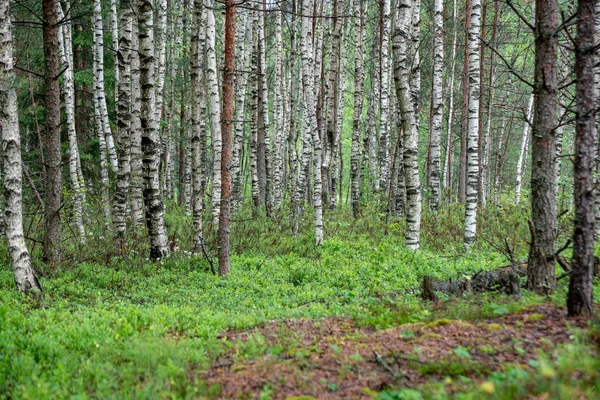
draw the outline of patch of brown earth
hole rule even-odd
[[[426,323],[409,324],[381,331],[356,328],[350,319],[336,318],[272,322],[261,326],[249,332],[225,334],[220,337],[231,349],[202,375],[209,386],[216,384],[222,389],[218,398],[259,398],[261,392],[269,392],[273,399],[284,399],[294,396],[310,396],[320,399],[349,399],[370,398],[369,393],[392,387],[415,387],[433,379],[460,375],[476,379],[502,368],[504,363],[516,363],[527,365],[527,361],[536,357],[538,349],[549,350],[554,344],[572,340],[572,328],[586,328],[585,318],[565,319],[566,309],[554,306],[542,305],[517,313],[473,323],[459,321],[443,320]]]

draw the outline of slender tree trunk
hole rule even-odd
[[[60,137],[60,93],[59,76],[60,72],[59,53],[57,1],[53,0],[43,1],[43,40],[45,67],[45,111],[46,121],[43,142],[46,177],[46,192],[44,218],[45,235],[44,240],[44,260],[48,263],[55,265],[60,262],[60,232],[61,226],[59,213],[62,206],[61,142]]]
[[[114,55],[114,77],[115,83],[114,87],[115,103],[116,105],[119,101],[118,97],[120,78],[119,63],[118,59],[119,45],[119,28],[118,23],[117,0],[110,0],[110,23],[112,38],[112,51]],[[117,142],[118,140],[118,132],[117,134]]]
[[[529,139],[529,133],[532,122],[534,97],[534,94],[532,93],[529,98],[528,107],[524,127],[519,156],[517,163],[516,172],[515,202],[515,204],[520,204],[522,186],[522,182],[524,173],[525,160],[527,156]]]
[[[389,110],[390,84],[390,29],[391,25],[390,16],[390,0],[382,0],[381,31],[380,61],[381,65],[380,89],[380,100],[381,104],[380,111],[380,141],[379,174],[381,187],[386,188],[389,186],[390,162],[390,114]]]
[[[470,37],[469,33],[471,29],[472,1],[466,0],[465,11],[465,33],[464,56],[462,90],[462,113],[460,141],[459,179],[458,186],[458,201],[462,204],[466,204],[467,180],[467,156],[469,101],[470,86],[469,77],[470,68],[469,45]]]
[[[154,52],[156,61],[155,92],[156,90],[155,98],[156,104],[154,110],[154,120],[156,121],[159,134],[161,130],[161,117],[163,114],[164,94],[166,63],[167,24],[167,0],[158,0],[154,3],[157,8],[156,13],[157,22],[155,26],[155,36]]]
[[[80,159],[77,140],[77,135],[75,117],[75,93],[72,44],[72,30],[71,23],[69,20],[59,27],[59,44],[61,55],[62,67],[66,69],[64,73],[64,98],[65,112],[67,119],[67,126],[69,142],[69,173],[72,187],[73,209],[74,219],[80,242],[85,244],[86,240],[86,235],[83,220],[83,205],[85,201],[85,183],[81,174]],[[57,4],[57,10],[59,21],[64,17],[61,4]],[[69,7],[68,1],[65,6]]]
[[[150,0],[141,0],[139,4],[138,18],[139,24],[139,46],[140,68],[141,104],[142,147],[143,157],[142,161],[143,167],[144,198],[146,223],[150,240],[150,258],[159,259],[167,255],[169,251],[167,234],[164,219],[164,205],[160,194],[159,164],[160,140],[158,136],[157,123],[155,119],[154,107],[156,106],[154,85],[155,81],[154,37],[153,28],[153,15],[152,4]]]
[[[119,43],[119,49],[117,53],[119,77],[118,86],[117,118],[118,134],[117,138],[118,146],[119,167],[114,197],[113,223],[117,235],[124,236],[126,229],[127,200],[130,178],[130,162],[131,144],[130,140],[131,120],[131,70],[130,72],[133,23],[134,13],[129,0],[120,0],[120,27],[122,32]]]
[[[415,109],[413,100],[411,96],[411,88],[409,83],[410,69],[410,61],[408,57],[408,41],[411,23],[412,5],[410,0],[399,0],[398,5],[393,37],[394,71],[396,92],[400,111],[404,139],[403,154],[407,201],[406,214],[407,221],[406,225],[405,246],[411,249],[418,249],[420,240],[421,202],[420,181],[418,167],[418,136],[417,125],[415,121]]]
[[[192,99],[191,110],[191,192],[191,206],[193,218],[194,234],[194,252],[201,253],[203,249],[203,223],[202,219],[203,203],[203,189],[202,178],[204,174],[203,149],[202,143],[205,142],[205,131],[206,89],[204,75],[204,47],[206,28],[202,0],[195,0],[193,8],[190,60],[190,71]]]
[[[527,272],[529,289],[541,293],[551,292],[556,286],[555,273],[556,218],[555,171],[555,131],[557,124],[557,51],[558,5],[556,0],[536,0],[535,60],[534,91],[535,95],[532,140],[531,212],[531,241]]]
[[[231,170],[233,147],[232,127],[233,123],[234,95],[235,63],[235,11],[234,0],[226,0],[225,23],[225,51],[223,79],[223,119],[221,133],[222,131],[221,176],[221,198],[219,224],[219,274],[222,275],[229,273],[230,266],[229,253],[229,223],[231,204],[231,187],[232,181]]]
[[[577,79],[576,96],[577,106],[574,175],[575,217],[573,239],[573,271],[570,277],[569,291],[567,303],[569,315],[574,316],[584,313],[590,316],[593,312],[594,228],[594,191],[596,186],[593,174],[594,170],[595,152],[597,148],[596,105],[596,97],[594,79],[594,53],[595,43],[594,36],[595,14],[594,6],[595,0],[579,0],[577,14],[576,62],[575,69]]]
[[[95,87],[94,92],[99,110],[102,126],[104,136],[111,166],[114,172],[118,170],[118,161],[116,151],[109,121],[104,82],[104,45],[101,0],[94,0],[94,7],[93,11],[94,19],[94,45],[95,67],[94,71],[95,81]]]
[[[468,129],[467,152],[467,174],[465,228],[465,234],[464,239],[465,245],[468,249],[475,242],[478,192],[479,162],[479,119],[480,73],[479,67],[480,47],[480,18],[481,4],[480,0],[471,0],[471,14],[469,32],[469,44],[468,48],[469,56],[469,98]]]
[[[217,224],[220,211],[219,210],[221,199],[221,129],[221,102],[219,94],[217,73],[215,25],[215,19],[213,11],[213,0],[208,0],[205,7],[206,19],[206,59],[207,61],[206,74],[209,91],[209,103],[212,143],[213,168],[212,171],[213,180],[212,195],[212,209],[213,223]]]
[[[132,226],[136,227],[140,226],[144,223],[143,202],[142,152],[141,100],[140,73],[139,40],[139,25],[136,17],[134,18],[131,45],[131,109],[130,144],[131,148],[130,153],[130,166],[131,170],[130,183],[130,190],[131,202],[130,207]],[[130,3],[132,7],[135,5]]]
[[[273,163],[272,168],[273,172],[272,193],[274,210],[279,210],[283,198],[283,172],[284,168],[283,164],[284,148],[283,136],[284,122],[284,87],[283,52],[282,29],[282,11],[275,11],[275,72],[274,115],[273,144]]]
[[[453,24],[453,37],[450,64],[451,64],[449,76],[449,87],[450,91],[448,97],[449,104],[448,105],[447,132],[446,153],[444,163],[442,183],[447,192],[448,199],[451,197],[453,176],[454,140],[453,135],[454,100],[454,86],[456,59],[457,35],[457,27],[456,10],[457,4],[456,0],[453,0],[453,12],[452,16]]]
[[[436,0],[434,6],[434,50],[433,85],[432,96],[433,116],[431,125],[430,138],[431,145],[430,154],[430,171],[429,183],[430,187],[429,208],[434,211],[438,208],[441,197],[440,169],[442,125],[443,113],[443,102],[442,95],[443,89],[442,80],[444,60],[443,33],[443,0]]]
[[[362,2],[361,0],[354,0],[354,13],[356,18],[354,40],[354,58],[355,64],[354,75],[355,79],[354,86],[354,98],[353,129],[350,165],[350,177],[351,193],[352,211],[355,219],[359,216],[360,208],[360,177],[359,173],[360,151],[360,142],[361,124],[363,105],[363,49],[362,49],[364,25]]]
[[[13,273],[17,289],[22,292],[41,292],[41,288],[33,270],[30,258],[24,238],[22,215],[22,166],[18,114],[17,95],[15,89],[15,76],[13,68],[13,56],[10,13],[9,1],[0,2],[0,53],[2,60],[0,67],[0,120],[2,135],[2,173],[4,180],[5,214],[5,232],[8,243],[8,249],[11,259]],[[49,2],[56,7],[58,4],[54,2]],[[48,11],[44,7],[44,15]]]
[[[244,141],[246,106],[246,98],[248,83],[248,71],[250,67],[250,63],[252,51],[252,44],[254,40],[252,33],[252,27],[248,25],[248,17],[249,11],[243,10],[241,19],[238,20],[241,29],[235,29],[238,35],[237,42],[237,54],[239,59],[243,62],[236,79],[236,86],[235,129],[235,133],[232,164],[232,206],[234,209],[240,205],[243,200],[242,196],[243,192],[241,167]]]
[[[100,160],[101,182],[101,201],[104,214],[105,224],[109,223],[111,215],[110,208],[110,204],[109,171],[106,140],[104,133],[100,108],[97,96],[93,96],[93,104],[95,121],[96,133],[99,142]],[[94,69],[96,66],[96,59],[93,62]]]

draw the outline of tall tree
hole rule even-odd
[[[519,204],[521,199],[522,184],[525,166],[525,163],[527,156],[529,144],[530,128],[532,125],[533,108],[534,98],[534,93],[532,93],[529,98],[527,112],[525,116],[525,120],[519,155],[516,168],[515,204]]]
[[[556,217],[555,170],[555,131],[557,124],[557,48],[558,8],[557,0],[536,0],[535,28],[534,116],[532,130],[531,214],[531,241],[527,272],[529,289],[544,293],[552,291],[556,285],[555,274]]]
[[[573,240],[573,270],[570,276],[569,291],[567,303],[569,315],[592,314],[594,305],[593,300],[594,240],[594,213],[595,181],[593,175],[597,136],[596,117],[596,96],[594,84],[595,23],[594,0],[579,0],[577,12],[577,30],[575,62],[576,82],[576,124],[574,180],[575,214]]]
[[[144,198],[146,223],[150,240],[150,258],[157,259],[167,256],[169,251],[167,234],[164,219],[164,205],[161,197],[159,177],[159,162],[160,140],[158,136],[157,123],[154,112],[155,102],[155,72],[153,17],[152,1],[148,0],[140,0],[138,14],[141,102],[142,150],[143,154],[142,164],[143,168]]]
[[[352,143],[350,164],[350,176],[352,211],[355,218],[358,217],[360,209],[360,176],[359,172],[361,120],[364,100],[363,97],[363,56],[364,56],[362,47],[363,41],[364,24],[362,0],[354,0],[354,14],[357,21],[354,26],[355,31],[354,36],[354,59],[355,63],[354,74],[354,102]]]
[[[451,50],[449,81],[448,107],[447,126],[446,152],[444,162],[442,184],[446,188],[448,199],[450,196],[452,187],[453,175],[454,144],[453,129],[454,103],[454,81],[456,61],[457,34],[458,30],[456,16],[456,10],[457,4],[456,0],[453,0],[453,9],[452,13],[453,29],[453,38]]]
[[[468,33],[469,37],[468,55],[469,57],[469,99],[467,153],[467,173],[465,227],[464,241],[467,249],[475,242],[478,193],[479,163],[479,108],[480,74],[479,64],[480,50],[480,38],[481,0],[471,0],[471,10],[470,25]]]
[[[79,150],[77,140],[77,136],[75,116],[75,97],[74,68],[72,44],[72,26],[70,20],[66,20],[63,24],[59,26],[59,44],[62,67],[65,69],[64,74],[64,102],[67,126],[69,145],[69,174],[72,187],[73,209],[74,219],[79,239],[82,243],[86,243],[86,235],[83,220],[83,205],[85,202],[85,184],[81,168]],[[61,5],[57,4],[57,11],[59,20],[63,20],[64,16]],[[68,10],[70,10],[70,5],[68,1],[66,4]]]
[[[429,208],[432,210],[437,210],[441,197],[441,185],[440,180],[441,170],[440,165],[441,151],[440,147],[441,143],[443,110],[442,95],[442,79],[444,59],[443,34],[443,0],[435,0],[434,7],[434,54],[433,77],[432,100],[433,113],[430,134],[430,167],[429,171],[430,175],[429,180],[430,189],[429,200]]]
[[[45,234],[44,239],[44,260],[51,264],[57,264],[60,260],[60,237],[61,225],[59,213],[62,207],[61,141],[60,136],[60,92],[59,77],[60,73],[58,27],[58,8],[57,0],[43,1],[43,39],[45,70],[45,114],[46,118],[43,143],[46,177],[44,219]]]
[[[416,112],[411,94],[411,89],[409,81],[410,73],[410,61],[408,51],[412,12],[412,0],[399,0],[397,5],[395,25],[392,41],[392,45],[394,61],[394,73],[396,93],[400,115],[400,122],[403,132],[403,166],[405,177],[407,204],[406,211],[406,225],[405,246],[412,249],[418,249],[420,244],[421,198],[420,183],[418,167],[418,133],[416,121]]]
[[[15,81],[10,12],[10,2],[4,0],[0,5],[0,128],[2,132],[2,174],[4,178],[5,212],[5,232],[8,242],[8,251],[11,257],[13,273],[17,289],[23,292],[40,292],[41,288],[34,273],[24,237],[22,215],[22,171],[21,148],[19,128],[17,96],[15,88]]]
[[[222,275],[229,273],[230,266],[229,253],[229,224],[231,204],[231,187],[232,181],[231,170],[233,146],[232,128],[233,124],[234,96],[235,62],[235,24],[236,26],[234,0],[226,0],[225,9],[225,51],[223,81],[223,115],[221,134],[222,132],[221,173],[221,198],[218,235],[219,239],[219,274]]]
[[[458,201],[463,204],[466,204],[467,182],[467,172],[468,158],[467,154],[468,138],[468,127],[470,83],[469,79],[470,75],[470,59],[469,55],[470,49],[470,38],[472,11],[472,0],[465,0],[465,36],[463,60],[462,93],[462,110],[460,140],[459,169],[458,194]]]
[[[129,0],[120,0],[120,23],[121,35],[117,52],[119,79],[117,87],[118,91],[117,101],[118,151],[119,165],[114,196],[114,203],[113,222],[117,235],[123,236],[126,229],[127,197],[129,189],[130,173],[130,157],[131,147],[130,143],[131,111],[130,107],[131,99],[131,44],[134,13]]]

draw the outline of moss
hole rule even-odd
[[[493,323],[491,325],[490,323],[487,327],[488,332],[497,332],[503,330],[504,328],[501,324]]]
[[[535,314],[532,314],[527,317],[527,321],[532,322],[538,321],[544,318],[544,315],[537,313],[533,313]]]
[[[430,329],[442,326],[448,325],[453,323],[455,321],[448,319],[440,319],[435,321],[434,321],[426,325],[425,324],[425,328]]]
[[[436,333],[428,333],[423,335],[420,337],[424,339],[431,338],[438,339],[442,336]]]

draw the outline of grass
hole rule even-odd
[[[436,311],[416,298],[414,290],[426,274],[441,279],[451,279],[507,264],[502,255],[484,244],[469,254],[461,254],[451,232],[447,233],[446,246],[442,249],[444,230],[429,239],[424,235],[424,249],[414,252],[402,247],[402,222],[393,223],[387,237],[379,215],[374,212],[355,222],[343,214],[330,216],[326,229],[326,241],[320,249],[314,249],[309,214],[298,239],[289,235],[279,221],[263,220],[234,223],[234,251],[230,276],[223,278],[213,276],[205,259],[180,250],[160,262],[151,262],[144,258],[144,245],[132,238],[126,255],[117,257],[115,249],[107,249],[102,228],[92,233],[86,250],[96,255],[83,263],[75,256],[80,249],[66,249],[66,263],[54,270],[45,270],[41,282],[46,294],[42,300],[26,298],[15,291],[8,260],[0,269],[0,399],[77,398],[196,398],[218,394],[219,388],[205,386],[199,375],[228,348],[217,334],[230,330],[242,331],[272,319],[315,318],[330,316],[351,316],[358,325],[382,329],[410,322],[449,319],[474,319],[517,311],[528,305],[546,301],[563,302],[564,290],[550,299],[525,294],[517,301],[499,295],[483,295],[448,304],[443,311]],[[171,238],[183,249],[190,249],[186,218],[175,214],[168,221]],[[260,336],[250,340],[240,357],[251,358],[278,349],[266,349]],[[435,367],[458,369],[453,361],[448,365]],[[451,214],[439,218],[453,219]]]

